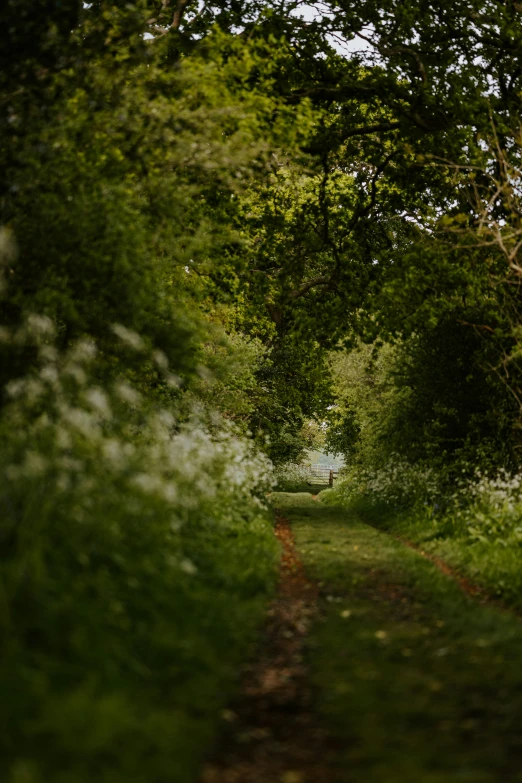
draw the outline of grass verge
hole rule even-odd
[[[437,516],[415,510],[401,511],[382,504],[370,504],[362,498],[350,504],[349,509],[363,520],[383,530],[407,540],[429,553],[440,557],[452,568],[483,589],[486,594],[500,599],[507,605],[522,613],[522,570],[520,566],[522,551],[521,542],[517,540],[471,540],[469,534],[451,518],[443,515]]]
[[[395,539],[363,523],[352,511],[317,503],[305,494],[292,495],[280,493],[272,499],[291,521],[298,548],[310,574],[320,582],[323,618],[312,637],[311,661],[319,706],[335,744],[337,781],[364,783],[493,783],[522,781],[522,741],[519,734],[522,715],[522,623],[514,616],[474,602],[430,562]]]

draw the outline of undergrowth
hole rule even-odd
[[[34,372],[9,384],[0,422],[0,495],[2,503],[0,609],[1,653],[0,676],[0,779],[9,783],[181,783],[194,779],[203,750],[210,743],[216,726],[274,580],[276,552],[265,496],[271,485],[270,463],[232,429],[217,419],[210,428],[195,414],[179,421],[171,412],[154,407],[130,384],[116,380],[101,385],[96,379],[96,345],[82,340],[63,353],[55,349],[52,322],[40,316],[29,316],[21,328],[1,331],[4,342],[24,344],[39,355]],[[116,328],[129,350],[142,348],[138,335]],[[159,354],[154,359],[169,377],[166,359]]]
[[[419,545],[426,551],[440,556],[451,566],[495,596],[522,610],[522,575],[520,571],[520,557],[522,553],[522,475],[499,470],[495,475],[465,469],[461,478],[443,476],[435,471],[405,463],[390,464],[380,470],[370,471],[353,468],[345,474],[334,489],[321,492],[321,500],[328,505],[340,505],[355,512],[365,521]]]

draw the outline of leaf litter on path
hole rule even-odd
[[[290,524],[278,514],[275,533],[282,546],[282,554],[277,594],[268,611],[265,631],[256,659],[247,667],[239,699],[228,713],[234,716],[214,757],[204,767],[200,783],[331,783],[332,778],[325,760],[329,751],[328,739],[314,711],[308,669],[305,658],[308,631],[318,612],[318,587],[306,577],[303,564],[296,550]]]

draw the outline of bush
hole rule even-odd
[[[380,467],[372,469],[358,464],[353,464],[343,469],[338,482],[332,490],[321,494],[325,502],[332,504],[349,504],[358,498],[363,497],[371,504],[382,504],[394,507],[405,508],[419,505],[429,505],[439,502],[443,485],[440,473],[422,464],[414,465],[395,455]]]
[[[116,783],[190,780],[213,728],[274,578],[275,546],[264,498],[271,485],[270,463],[222,422],[209,431],[194,416],[181,425],[170,412],[154,408],[130,385],[117,380],[103,387],[92,380],[96,374],[96,346],[84,340],[62,353],[54,347],[51,321],[31,315],[20,329],[0,333],[3,340],[28,345],[38,356],[35,372],[8,385],[9,400],[0,417],[2,523],[0,549],[3,576],[0,603],[3,654],[0,670],[1,779],[13,783],[81,783],[93,780]],[[139,336],[120,328],[121,337],[141,348]],[[169,383],[174,383],[163,356],[155,355]]]
[[[277,489],[281,491],[297,491],[307,485],[310,481],[310,472],[308,467],[304,465],[290,462],[282,464],[276,467],[275,474]]]
[[[482,474],[478,469],[474,478],[468,481],[463,481],[453,497],[452,520],[460,536],[464,536],[471,542],[495,543],[506,546],[522,542],[522,476],[519,472],[511,474],[505,470],[501,470],[495,475]]]

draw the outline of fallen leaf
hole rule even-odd
[[[281,783],[302,783],[303,779],[303,775],[297,771],[292,770],[285,772],[281,778]]]

